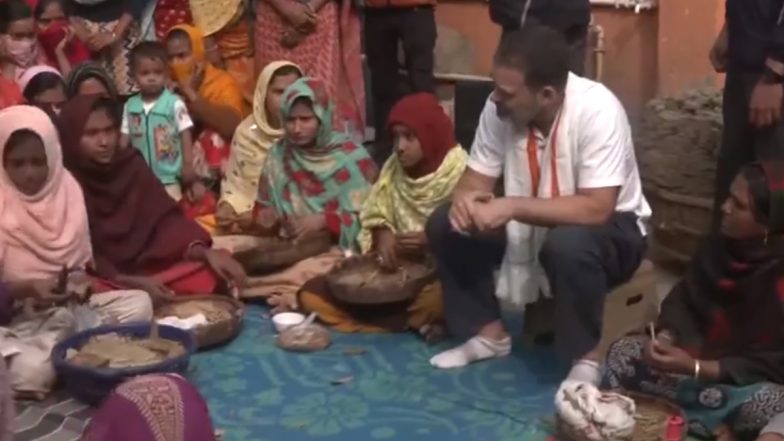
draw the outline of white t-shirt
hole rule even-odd
[[[570,73],[567,86],[565,102],[570,106],[569,117],[569,135],[577,138],[576,151],[572,154],[576,187],[584,189],[620,186],[620,190],[615,211],[636,213],[642,234],[646,233],[645,222],[652,212],[644,197],[635,155],[629,122],[622,105],[610,90],[601,84]],[[525,148],[528,132],[517,130],[511,120],[499,118],[494,103],[489,98],[481,115],[468,162],[470,168],[486,176],[499,177],[505,168],[505,161],[514,156],[511,152],[519,148]],[[541,133],[536,133],[540,152],[547,145]]]
[[[174,104],[175,119],[177,127],[178,133],[182,133],[186,130],[190,129],[195,125],[189,115],[187,107],[180,97],[176,97]],[[126,103],[123,112],[121,126],[121,133],[125,135],[129,135],[129,129],[128,108]],[[157,100],[152,101],[143,101],[143,109],[146,115],[150,112],[157,102]]]

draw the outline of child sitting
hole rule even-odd
[[[128,100],[124,108],[121,130],[123,147],[130,145],[139,150],[155,175],[165,187],[168,194],[176,201],[181,201],[184,189],[191,200],[200,200],[206,189],[199,180],[193,168],[192,122],[185,104],[179,97],[165,87],[168,77],[166,49],[158,42],[142,42],[132,50],[130,56],[130,66],[132,77],[141,91]]]

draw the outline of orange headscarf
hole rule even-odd
[[[243,97],[239,86],[236,81],[229,73],[210,64],[206,59],[203,35],[199,29],[190,25],[181,24],[171,28],[169,33],[178,30],[185,32],[189,37],[194,61],[205,64],[204,78],[198,92],[202,99],[212,103],[224,105],[233,108],[242,118],[251,113]]]

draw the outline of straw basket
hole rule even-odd
[[[176,298],[171,301],[156,308],[155,313],[156,318],[175,316],[182,319],[187,318],[200,309],[199,305],[211,303],[228,312],[228,319],[211,322],[206,325],[197,327],[191,331],[199,349],[207,349],[225,344],[233,340],[239,333],[242,327],[245,310],[245,304],[232,298],[215,295],[205,295],[201,296],[191,296],[180,298]]]
[[[371,305],[395,303],[410,300],[420,293],[423,288],[435,278],[435,267],[431,259],[423,257],[419,259],[412,257],[405,257],[400,262],[402,267],[394,272],[387,272],[380,268],[376,255],[366,255],[347,260],[340,267],[328,274],[326,279],[331,295],[341,302],[358,305]]]

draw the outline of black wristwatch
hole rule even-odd
[[[773,69],[766,65],[762,73],[761,81],[766,84],[784,84],[784,75],[777,72],[773,70]]]

